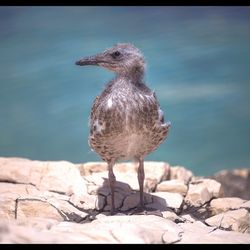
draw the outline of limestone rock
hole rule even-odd
[[[78,222],[83,220],[87,215],[87,213],[85,213],[79,210],[66,201],[57,199],[48,199],[50,200],[42,199],[26,198],[24,199],[19,199],[17,200],[16,209],[16,218],[19,219],[23,217],[27,218],[34,217],[53,219],[59,221],[73,221]]]
[[[240,205],[240,208],[244,208],[248,210],[249,212],[250,210],[250,200],[246,201],[244,201],[243,204]]]
[[[166,179],[169,174],[170,168],[169,164],[164,162],[155,162],[145,161],[144,164],[145,177],[144,186],[144,190],[145,192],[149,192],[155,190],[157,184],[163,180]],[[115,174],[117,178],[117,179],[126,183],[134,190],[139,190],[139,186],[138,182],[137,175],[138,164],[132,163],[118,163],[114,169],[118,171]]]
[[[68,196],[48,191],[40,191],[34,186],[26,184],[21,184],[5,183],[1,182],[0,185],[0,218],[14,218],[18,219],[34,217],[49,218],[54,219],[59,221],[66,220],[77,220],[82,219],[86,217],[86,213],[82,212],[70,204]]]
[[[197,220],[191,215],[193,214],[186,213],[188,214],[183,214],[182,213],[181,218],[184,222],[188,222],[193,223]]]
[[[110,194],[110,187],[108,177],[108,173],[106,170],[105,172],[95,173],[91,175],[84,177],[87,183],[87,192],[90,194],[99,194],[107,196]],[[134,178],[128,178],[131,176],[124,176],[117,174],[116,175],[115,191],[125,193],[123,194],[128,194],[132,192],[131,186],[137,189],[138,181],[134,181]],[[135,178],[137,178],[136,175]]]
[[[26,159],[18,158],[0,158],[0,181],[4,181],[16,183],[29,184],[35,185],[39,189],[54,191],[69,194],[69,195],[73,193],[80,195],[87,192],[86,185],[77,167],[73,164],[69,162],[64,161],[54,162],[50,162],[34,161]]]
[[[250,216],[249,212],[245,209],[236,209],[238,210],[234,210],[221,213],[211,217],[205,220],[205,222],[209,225],[230,230],[246,233],[250,233]]]
[[[183,203],[183,196],[177,193],[163,192],[154,192],[156,193],[152,193],[153,197],[153,203],[159,204],[161,208],[170,208],[175,209],[176,212],[178,212],[181,207]],[[147,205],[150,207],[152,207],[152,204]]]
[[[62,222],[58,224],[51,227],[51,233],[58,234],[67,233],[68,237],[72,235],[77,235],[81,234],[84,241],[84,243],[173,243],[180,240],[180,235],[181,231],[180,227],[171,221],[157,216],[147,215],[146,216],[142,215],[120,216],[107,216],[99,217],[99,219],[87,224],[74,224],[70,222]]]
[[[181,223],[180,226],[181,227],[183,231],[181,239],[182,240],[176,243],[179,244],[212,244],[218,243],[229,244],[233,244],[231,243],[237,244],[241,243],[242,244],[250,243],[250,237],[246,234],[244,234],[236,232],[231,232],[222,230],[207,226],[198,220],[197,222],[191,223]]]
[[[169,176],[170,167],[168,163],[162,162],[145,161],[144,163],[145,177],[146,178],[156,179],[158,183],[162,180],[167,178],[168,174]],[[118,172],[123,173],[133,173],[137,174],[138,164],[136,163],[119,163],[118,165],[117,163],[114,169]]]
[[[24,217],[20,217],[14,221],[18,225],[26,226],[27,227],[31,227],[40,231],[46,230],[50,230],[52,226],[52,225],[56,225],[60,223],[61,222],[55,219],[40,217],[28,217],[30,218]],[[8,222],[13,222],[13,220],[8,220]]]
[[[190,182],[189,187],[185,200],[188,204],[195,206],[200,206],[204,204],[213,198],[216,198],[222,195],[222,191],[221,184],[214,180],[210,179],[198,179],[198,180]]]
[[[49,232],[42,232],[39,230],[26,225],[19,225],[21,224],[16,221],[6,220],[0,220],[0,243],[6,244],[10,244],[12,243],[16,244],[29,243],[58,243],[60,242],[59,237],[61,236],[55,235],[51,235],[51,233]]]
[[[166,179],[169,174],[170,168],[169,164],[164,162],[155,162],[145,161],[144,164],[145,176],[145,180],[144,185],[145,191],[150,191],[154,190],[157,184],[162,180]],[[133,190],[139,190],[137,175],[138,163],[133,163],[128,162],[126,163],[119,163],[114,166],[114,172],[117,181],[121,181],[128,184]],[[86,177],[91,175],[94,176],[101,176],[104,178],[108,179],[107,163],[103,162],[91,162],[79,165],[78,166],[82,176]]]
[[[219,183],[219,182],[212,179],[203,178],[202,180],[198,180],[195,182],[192,183],[196,184],[200,184],[206,186],[209,192],[212,196],[213,198],[217,198],[222,196],[223,195],[223,191],[221,183]]]
[[[11,195],[14,197],[15,196],[16,198],[27,195],[36,195],[40,193],[41,193],[34,185],[26,184],[19,184],[4,182],[0,182],[0,194],[1,196],[5,196],[7,197]]]
[[[19,199],[18,203],[17,212],[17,216],[18,220],[20,217],[42,217],[54,219],[59,221],[63,221],[63,214],[60,214],[60,213],[55,207],[51,206],[48,202],[40,200],[33,200],[35,199],[29,200],[23,200]]]
[[[95,163],[92,164],[88,163],[87,165],[88,169],[87,173],[90,173],[92,171],[91,167],[93,166],[94,170],[92,174],[87,174],[84,178],[87,183],[87,189],[89,194],[96,194],[101,187],[102,191],[102,194],[107,196],[110,192],[108,178],[108,173],[103,165]],[[116,187],[120,188],[121,184],[118,183],[124,183],[123,188],[127,188],[123,192],[125,191],[127,193],[133,190],[139,191],[139,187],[137,175],[137,168],[138,168],[137,164],[131,163],[120,163],[115,165],[114,169],[114,173],[116,177]],[[155,190],[156,186],[159,182],[167,177],[169,173],[169,164],[160,162],[145,162],[144,166],[145,172],[144,191],[149,192]],[[102,169],[105,171],[99,171],[98,165]],[[126,184],[129,187],[125,187]],[[105,189],[105,195],[103,192]],[[122,188],[119,190],[122,191]]]
[[[2,220],[4,221],[0,221],[0,243],[30,243],[34,244],[41,243],[62,243],[79,243],[98,243],[102,242],[109,243],[113,243],[117,242],[113,238],[108,231],[96,236],[93,233],[93,229],[89,234],[87,230],[83,232],[74,228],[79,228],[84,229],[84,225],[70,222],[62,222],[57,224],[53,224],[47,229],[40,230],[39,228],[35,228],[24,222],[10,221]],[[65,224],[69,225],[63,230],[55,230],[53,229]]]
[[[169,178],[170,180],[174,179],[178,179],[179,180],[184,181],[185,184],[188,184],[191,180],[193,176],[193,173],[189,170],[188,170],[182,166],[171,166],[170,169],[170,174]]]
[[[110,193],[108,179],[107,180],[108,172],[106,171],[104,172],[102,172],[94,173],[90,175],[84,177],[84,179],[86,182],[87,189],[87,193],[91,195],[95,195],[99,193],[100,193],[107,196]]]
[[[210,203],[210,208],[213,213],[213,215],[218,214],[222,212],[225,212],[232,209],[247,208],[247,206],[250,210],[250,201],[248,206],[247,201],[240,199],[242,198],[234,197],[224,197],[226,198],[221,198],[213,199]]]
[[[178,193],[184,196],[186,195],[187,191],[187,185],[184,184],[184,181],[178,180],[179,179],[174,179],[172,180],[167,180],[162,182],[157,185],[156,192],[169,192]]]
[[[153,179],[155,179],[157,182],[158,183],[164,180],[166,180],[169,175],[170,171],[170,165],[167,163],[163,162],[159,162],[145,161],[144,165],[145,171],[145,176],[146,180],[148,178],[152,180]]]
[[[105,198],[101,195],[91,195],[87,194],[80,197],[72,195],[70,198],[70,202],[76,207],[83,210],[92,210],[96,209],[99,210],[103,209],[105,202]]]
[[[77,166],[79,170],[81,175],[83,176],[87,176],[93,174],[93,173],[97,173],[107,171],[107,163],[105,162],[89,162],[82,164],[78,164]]]
[[[123,183],[128,185],[132,190],[137,190],[138,192],[139,188],[139,185],[137,177],[137,173],[130,173],[132,172],[124,173],[116,172],[115,174],[117,182]],[[146,182],[144,182],[144,187],[146,184]]]
[[[167,210],[167,209],[164,211],[162,211],[163,218],[169,219],[170,220],[176,223],[179,222],[184,222],[184,220],[174,212],[170,209]]]
[[[212,198],[212,194],[208,191],[207,187],[203,186],[204,185],[189,184],[189,187],[188,192],[185,198],[186,203],[187,203],[192,206],[201,206],[207,202]]]
[[[18,198],[23,197],[30,195],[34,196],[39,194],[39,192],[34,186],[26,184],[18,184],[0,182],[0,218],[13,218],[13,220],[16,216],[16,202]]]
[[[250,243],[249,235],[236,232],[225,231],[206,226],[202,222],[176,224],[169,220],[157,216],[149,215],[145,216],[141,215],[134,215],[132,216],[104,216],[90,223],[81,224],[70,222],[63,222],[55,223],[47,221],[46,224],[50,226],[39,228],[33,228],[28,224],[14,220],[0,220],[0,242],[3,243],[145,243],[149,244],[154,243],[213,243]]]
[[[172,243],[177,242],[180,238],[180,234],[182,231],[178,225],[171,221],[157,216],[151,215],[133,215],[129,216],[113,216],[105,217],[98,221],[93,221],[91,224],[98,226],[98,228],[102,228],[111,232],[118,241],[118,242],[122,243]],[[138,242],[138,237],[141,240]]]
[[[11,218],[13,219],[15,218],[16,204],[15,197],[4,197],[0,196],[0,221],[2,218],[11,219]]]
[[[137,164],[129,163],[117,164],[114,169],[117,181],[115,185],[115,202],[118,212],[115,216],[110,216],[110,188],[106,163],[102,162],[77,164],[66,162],[46,162],[15,158],[2,158],[0,160],[0,243],[7,243],[214,243],[249,243],[249,222],[250,200],[243,200],[239,198],[217,198],[222,196],[221,184],[213,180],[201,177],[194,177],[191,172],[183,167],[170,167],[168,163],[156,162],[145,162],[145,176],[144,191],[145,205],[149,212],[133,215],[135,209],[139,203],[139,189],[137,177]],[[206,221],[206,225],[202,221]]]

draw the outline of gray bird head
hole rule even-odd
[[[74,63],[81,66],[88,65],[94,65],[101,66],[107,69],[115,72],[120,75],[130,76],[130,77],[143,75],[145,66],[144,58],[140,50],[131,44],[127,43],[120,43],[110,48],[105,50],[105,51],[94,56],[85,57]]]

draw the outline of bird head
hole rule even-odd
[[[119,43],[110,48],[109,48],[104,51],[93,56],[84,57],[79,60],[74,64],[82,66],[89,65],[95,65],[103,67],[107,69],[115,72],[120,75],[124,75],[143,74],[145,66],[145,61],[143,56],[139,49],[129,43]]]

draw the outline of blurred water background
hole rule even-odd
[[[172,128],[166,141],[154,152],[149,155],[145,160],[166,161],[173,165],[183,165],[198,175],[210,175],[222,169],[250,166],[250,7],[111,7],[107,6],[99,7],[84,6],[74,7],[1,7],[0,8],[0,156],[11,157],[25,157],[38,160],[67,160],[75,163],[101,160],[88,146],[88,118],[93,100],[103,89],[105,84],[113,77],[113,73],[97,67],[75,67],[74,62],[81,57],[94,54],[119,42],[131,42],[141,49],[147,61],[147,68],[145,80],[149,87],[155,90],[165,115],[165,120],[171,121]]]

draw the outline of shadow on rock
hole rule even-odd
[[[126,183],[120,181],[116,181],[115,186],[115,205],[116,215],[148,214],[152,214],[162,216],[161,212],[168,210],[166,201],[162,198],[156,196],[149,193],[143,193],[144,197],[144,205],[145,209],[139,209],[140,197],[140,192],[136,190],[132,190],[130,186]],[[99,208],[101,213],[103,213],[106,215],[110,215],[111,203],[111,196],[109,182],[108,178],[103,178],[103,185],[98,188],[97,193],[98,200],[97,203],[97,208]]]

